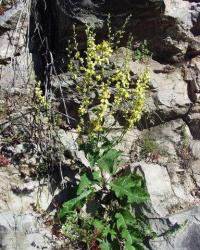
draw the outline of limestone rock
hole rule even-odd
[[[197,104],[194,104],[190,110],[190,112],[189,112],[187,117],[186,118],[187,123],[190,129],[192,135],[195,140],[199,140],[200,138],[200,105],[199,103],[195,103]]]
[[[29,47],[33,53],[39,53],[39,51],[45,49],[40,43],[40,36],[38,32],[35,28],[37,23],[41,26],[41,30],[44,30],[48,40],[48,47],[56,54],[58,58],[64,58],[65,50],[68,40],[73,34],[72,24],[77,25],[79,43],[83,48],[85,45],[85,38],[83,34],[84,28],[84,24],[89,23],[96,29],[99,41],[106,38],[106,26],[107,14],[111,13],[112,27],[114,31],[121,28],[125,17],[131,14],[133,15],[129,24],[128,29],[134,36],[138,40],[142,41],[147,40],[149,45],[155,56],[166,61],[176,61],[184,60],[185,55],[193,56],[200,52],[199,25],[199,10],[200,6],[198,2],[184,1],[174,0],[176,1],[164,0],[159,1],[147,0],[119,0],[103,0],[99,1],[93,0],[87,0],[76,1],[75,4],[67,0],[51,1],[46,5],[38,0],[32,1],[32,12],[30,28],[30,42]],[[52,9],[54,12],[52,16]]]
[[[136,61],[131,63],[130,66],[132,73],[138,75],[145,70],[145,67],[148,67],[150,74],[150,94],[149,99],[147,102],[147,109],[154,117],[153,119],[155,123],[160,123],[164,120],[165,121],[182,117],[186,115],[189,109],[191,102],[188,96],[187,87],[188,89],[187,83],[183,79],[181,69],[175,68],[171,70],[169,66],[169,72],[166,72],[167,68],[162,66],[161,64],[153,60],[149,60],[147,65],[145,65]]]
[[[196,159],[200,159],[200,141],[198,140],[193,140],[190,144],[190,149],[192,156]]]
[[[40,249],[55,249],[56,245],[53,243],[52,238],[50,233],[38,219],[38,223],[34,215],[35,214],[16,214],[12,212],[4,212],[0,214],[0,245],[1,249],[10,250],[20,249],[21,250],[28,250],[26,249],[34,250],[35,248]]]
[[[191,164],[192,174],[193,172],[193,177],[198,187],[200,187],[200,160],[196,160],[197,161],[193,161]]]
[[[199,217],[200,207],[198,206],[197,206],[182,212],[180,212],[171,216],[167,217],[164,221],[162,220],[159,221],[160,225],[161,226],[156,229],[163,231],[163,236],[160,236],[150,241],[150,245],[153,250],[182,250],[180,249],[189,250],[197,250],[200,248],[199,233],[200,228]],[[167,226],[165,225],[168,225],[169,232],[174,232],[172,233],[168,233],[167,235],[166,230]],[[165,226],[164,231],[163,228],[163,223]]]
[[[185,76],[184,78],[189,84],[189,96],[191,100],[195,103],[195,102],[199,102],[200,92],[200,58],[199,56],[194,58],[188,63],[187,67],[185,67],[184,72]]]
[[[198,239],[200,226],[199,219],[199,215],[200,207],[194,207],[195,201],[185,189],[180,189],[180,180],[176,180],[177,176],[172,177],[171,173],[179,172],[181,168],[177,165],[171,165],[166,168],[156,164],[149,164],[142,162],[132,164],[134,171],[143,175],[145,179],[146,185],[150,196],[150,200],[147,205],[143,208],[143,212],[149,217],[149,221],[151,225],[152,230],[157,233],[157,237],[149,242],[151,249],[156,250],[164,249],[165,250],[181,250],[179,249],[196,250],[200,248],[200,241],[194,239]]]
[[[134,164],[134,167],[138,165],[138,171],[142,173],[145,179],[147,190],[150,196],[150,209],[153,209],[153,214],[162,217],[164,217],[169,214],[169,212],[170,206],[174,206],[174,205],[179,203],[178,199],[177,198],[174,194],[171,185],[170,178],[166,169],[166,168],[159,166],[161,165],[153,164],[148,164],[144,162]]]
[[[188,143],[192,138],[190,132],[185,123],[182,119],[178,119],[176,120],[170,121],[143,131],[143,136],[149,138],[150,138],[155,141],[158,145],[158,149],[160,153],[160,157],[164,159],[163,157],[165,157],[165,163],[169,161],[172,161],[172,159],[177,159],[177,151],[178,147],[182,144],[183,136],[183,130],[186,130]]]

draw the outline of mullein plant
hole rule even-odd
[[[108,114],[114,114],[119,111],[123,114],[127,124],[124,128],[124,132],[132,128],[141,118],[145,104],[145,97],[149,81],[149,74],[146,69],[138,78],[135,88],[131,88],[131,79],[129,65],[131,58],[130,50],[127,49],[122,68],[112,67],[111,58],[115,49],[119,45],[119,41],[115,42],[114,36],[111,37],[111,29],[109,26],[109,40],[105,40],[98,44],[95,38],[95,32],[88,24],[86,27],[87,47],[84,54],[79,51],[76,36],[76,32],[74,32],[74,51],[68,50],[70,59],[68,66],[68,70],[72,78],[76,84],[76,90],[80,97],[80,104],[78,112],[80,120],[77,129],[79,136],[80,149],[84,150],[90,166],[82,166],[80,170],[80,180],[77,185],[74,198],[66,201],[58,213],[63,224],[63,231],[67,236],[73,240],[77,240],[85,243],[89,249],[114,250],[118,249],[129,250],[134,250],[143,249],[145,239],[151,237],[152,233],[146,219],[141,215],[138,216],[135,210],[135,205],[140,205],[148,199],[144,180],[141,177],[131,173],[126,175],[122,175],[119,167],[120,159],[122,152],[114,148],[119,139],[109,141],[106,136],[109,130],[105,121]],[[85,207],[93,201],[97,206],[93,214],[87,213]],[[92,118],[86,122],[89,112],[93,112]],[[118,37],[122,38],[124,31],[117,32]]]
[[[106,115],[109,113],[114,113],[119,110],[123,115],[127,122],[127,128],[130,129],[134,124],[140,120],[144,109],[145,99],[145,94],[148,88],[149,74],[147,70],[140,75],[136,84],[136,88],[131,90],[130,86],[131,80],[129,65],[131,58],[130,52],[127,48],[127,50],[122,68],[116,68],[112,74],[108,76],[107,71],[112,69],[110,59],[114,51],[113,42],[105,41],[105,40],[98,44],[95,41],[95,34],[91,27],[87,25],[86,29],[87,43],[87,48],[85,52],[85,57],[83,57],[78,49],[78,44],[76,40],[75,55],[71,59],[68,66],[68,70],[71,74],[71,78],[76,82],[76,89],[81,99],[79,109],[80,122],[77,128],[77,130],[80,134],[85,132],[85,124],[84,120],[93,103],[92,92],[98,92],[98,103],[93,112],[93,118],[90,123],[89,126],[90,135],[94,136],[102,133],[106,131],[105,123]],[[123,107],[127,106],[126,103],[131,103],[128,109]]]

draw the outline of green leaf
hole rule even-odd
[[[127,229],[129,225],[131,225],[135,222],[135,218],[131,213],[130,211],[126,211],[124,210],[123,212],[123,210],[115,214],[115,218],[117,219],[117,226],[118,230],[123,229]]]
[[[97,230],[104,238],[107,238],[108,235],[110,235],[112,240],[114,240],[116,237],[116,233],[112,228],[111,230],[110,225],[107,225],[103,223],[103,221],[95,219],[95,220],[92,221],[92,224]]]
[[[106,240],[107,241],[102,241],[100,244],[100,249],[103,250],[112,250],[110,243]]]
[[[101,171],[96,171],[92,172],[92,174],[93,180],[99,182],[97,183],[101,182],[102,178],[100,172]]]
[[[87,190],[77,197],[68,201],[64,203],[62,208],[59,213],[59,217],[61,218],[67,215],[68,214],[73,213],[75,208],[79,206],[81,201],[90,195],[93,191],[94,190]]]
[[[95,164],[99,158],[99,152],[91,152],[87,154],[87,157],[91,167],[94,167]]]
[[[111,187],[115,194],[118,198],[124,198],[126,197],[129,203],[138,203],[145,202],[149,197],[149,196],[145,191],[144,187],[142,187],[142,183],[140,179],[139,178],[135,178],[135,180],[132,175],[128,175],[130,176],[124,176],[120,177],[111,183]]]
[[[131,231],[129,229],[136,221],[135,217],[134,217],[130,211],[123,210],[115,214],[116,222],[118,230],[121,231],[121,235],[124,241],[126,248],[126,249],[135,250],[135,248],[131,245],[133,244],[135,239],[134,238]]]
[[[101,157],[97,162],[97,163],[101,168],[110,173],[113,174],[114,170],[114,167],[116,163],[118,158],[121,154],[121,152],[115,149],[112,149],[108,150],[105,154],[104,153]]]
[[[130,233],[127,229],[123,229],[121,234],[123,239],[125,240],[126,244],[131,245],[133,244],[133,241]]]
[[[139,243],[139,244],[143,242],[144,236],[144,235],[141,231],[136,228],[130,228],[129,230],[130,236],[131,234],[132,239],[134,242],[135,243]]]
[[[101,232],[103,231],[105,226],[102,221],[98,220],[94,220],[93,223],[92,223],[99,233],[103,233]]]
[[[124,219],[124,218],[121,213],[117,213],[115,216],[115,217],[117,220],[117,227],[119,231],[122,227],[122,229],[125,228],[126,230],[127,226],[126,223]]]
[[[124,249],[128,249],[132,250],[136,248],[133,247],[133,244],[140,244],[143,242],[144,236],[142,232],[137,228],[137,222],[138,222],[132,213],[129,211],[128,211],[123,210],[115,214],[117,228],[121,234],[121,236],[124,242],[126,248]]]
[[[81,176],[79,185],[77,193],[79,195],[86,190],[91,189],[92,183],[91,179],[90,181],[86,174],[85,174]]]
[[[137,203],[137,204],[147,201],[149,198],[149,194],[146,192],[145,192],[143,188],[134,188],[134,192],[128,197],[128,201],[131,203]]]
[[[116,233],[112,228],[111,230],[110,225],[106,225],[105,227],[104,225],[103,235],[106,239],[109,234],[113,240],[114,239],[116,238]]]
[[[125,250],[135,250],[137,249],[133,246],[127,243],[125,243]]]

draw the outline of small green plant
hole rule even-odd
[[[140,144],[141,150],[141,156],[144,158],[151,157],[152,159],[156,159],[160,157],[160,156],[164,156],[168,154],[167,153],[165,149],[155,140],[156,139],[147,134],[145,134],[141,140]]]
[[[134,51],[134,56],[135,60],[142,61],[146,60],[147,58],[151,56],[151,52],[149,50],[147,46],[147,42],[145,39],[144,42],[140,44],[138,48]]]
[[[141,152],[142,156],[146,157],[150,154],[157,153],[159,153],[160,149],[160,148],[159,144],[155,141],[156,140],[148,136],[144,136],[144,137],[141,142]]]

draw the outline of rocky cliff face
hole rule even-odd
[[[47,5],[40,1],[32,0],[32,13],[30,27],[30,50],[33,54],[36,64],[36,71],[41,79],[49,79],[44,77],[44,71],[47,76],[52,70],[52,63],[58,69],[66,70],[66,48],[69,40],[72,36],[74,23],[77,26],[78,40],[84,48],[85,39],[83,33],[85,23],[88,23],[95,27],[98,39],[104,39],[106,36],[106,23],[108,13],[111,14],[111,21],[113,30],[119,29],[126,16],[132,14],[127,33],[132,32],[136,41],[142,41],[146,40],[150,50],[153,54],[153,58],[162,63],[170,63],[174,65],[174,71],[169,69],[171,79],[165,79],[165,69],[160,65],[153,65],[155,73],[156,67],[161,68],[158,74],[154,74],[156,79],[153,84],[159,85],[152,87],[157,89],[157,95],[153,94],[154,104],[160,116],[166,116],[164,120],[168,120],[180,117],[184,118],[190,127],[192,133],[195,138],[199,138],[198,125],[199,127],[199,86],[200,70],[199,66],[200,42],[200,3],[197,1],[162,0],[154,1],[153,0],[133,1],[126,0],[122,1],[110,1],[106,0],[98,1],[93,0],[71,1],[65,0],[49,1]],[[51,62],[52,58],[49,51],[54,55],[54,62]]]
[[[38,11],[46,14],[45,24],[38,20],[45,31],[46,37],[50,47],[55,54],[55,60],[60,61],[65,58],[65,50],[67,43],[73,32],[72,25],[76,24],[80,44],[84,49],[85,39],[83,33],[86,22],[94,27],[97,33],[97,39],[102,40],[106,38],[106,27],[107,13],[111,14],[112,30],[119,30],[126,16],[133,14],[126,31],[132,33],[136,42],[147,40],[148,47],[153,55],[146,65],[136,62],[131,62],[131,69],[133,78],[148,65],[151,78],[149,99],[147,104],[148,112],[143,118],[142,124],[139,125],[140,130],[130,131],[120,146],[131,157],[135,158],[139,149],[134,147],[137,136],[141,138],[146,134],[156,142],[159,148],[163,148],[167,155],[157,157],[155,151],[146,162],[142,161],[135,162],[132,167],[144,175],[151,198],[151,203],[146,212],[152,220],[152,228],[161,236],[149,243],[153,250],[159,249],[173,250],[183,249],[192,250],[200,248],[200,241],[194,241],[199,229],[198,214],[199,207],[195,208],[195,205],[199,204],[199,180],[198,175],[200,171],[199,153],[200,125],[200,101],[199,97],[200,73],[200,5],[199,1],[161,0],[120,0],[104,0],[100,1],[92,0],[72,1],[60,0],[51,2],[46,10],[40,8]],[[58,89],[62,86],[65,99],[69,108],[70,115],[75,118],[74,109],[77,105],[76,98],[73,93],[73,83],[69,81],[66,74],[62,74],[58,77],[54,77],[52,83],[55,93],[59,92]],[[183,225],[185,220],[189,222],[183,231],[179,231],[171,236],[165,234],[166,230],[175,229],[177,225]],[[120,64],[120,58],[124,56],[121,50],[114,55],[113,61]],[[38,47],[37,42],[31,44],[32,52],[36,53]],[[188,140],[189,151],[184,149],[184,139]],[[46,19],[50,25],[51,29],[46,29]],[[54,10],[52,15],[48,15],[52,9]]]
[[[85,0],[52,0],[46,1],[32,0],[29,36],[29,50],[32,54],[36,75],[45,82],[51,82],[55,96],[64,98],[72,118],[76,118],[77,101],[73,91],[74,82],[69,80],[66,72],[61,74],[61,70],[66,69],[66,51],[67,43],[73,32],[73,23],[77,26],[78,38],[82,47],[86,44],[83,34],[84,26],[87,22],[96,28],[98,40],[105,40],[107,14],[111,13],[112,29],[116,30],[120,28],[126,16],[133,14],[126,33],[133,32],[135,42],[147,41],[148,46],[153,55],[146,64],[133,60],[130,65],[133,83],[139,74],[147,65],[150,73],[151,81],[146,113],[138,126],[126,134],[119,148],[126,152],[126,159],[132,171],[136,171],[144,176],[151,199],[145,211],[150,220],[152,226],[159,236],[150,242],[150,249],[157,250],[177,250],[181,249],[192,250],[200,249],[199,235],[200,173],[200,4],[198,0]],[[57,249],[55,241],[50,245],[50,239],[44,242],[42,238],[50,233],[48,228],[42,232],[38,232],[38,227],[34,223],[36,215],[30,216],[32,209],[30,204],[35,202],[37,190],[39,183],[31,180],[31,174],[27,174],[40,157],[26,151],[27,144],[33,146],[29,131],[33,126],[28,123],[32,118],[29,111],[31,95],[32,75],[30,68],[30,56],[27,52],[26,39],[28,21],[18,22],[23,10],[23,1],[19,1],[0,18],[0,43],[1,47],[0,56],[1,75],[0,82],[1,86],[0,101],[8,94],[9,98],[9,117],[0,116],[0,155],[6,152],[12,164],[13,159],[22,159],[23,163],[13,166],[13,164],[3,170],[0,176],[2,187],[0,198],[0,217],[9,220],[15,216],[19,225],[18,237],[25,240],[21,246],[27,249],[34,249],[33,238],[36,232],[40,248]],[[61,127],[58,133],[58,137],[67,155],[77,155],[84,165],[85,159],[80,152],[76,152],[73,130],[69,131],[68,125]],[[16,232],[10,229],[8,224],[1,218],[0,223],[0,248],[11,250],[15,250],[9,239],[19,243]],[[147,138],[154,142],[154,150],[144,157],[141,142]],[[119,49],[113,56],[113,62],[120,64],[120,59],[123,55],[123,49]],[[46,208],[55,201],[47,199],[47,186],[45,189],[43,202]],[[20,133],[26,136],[26,144],[14,137]],[[13,208],[7,211],[6,204],[10,207],[17,205],[16,209],[17,213],[13,213]],[[175,234],[165,234],[169,230],[174,230]],[[50,75],[57,70],[60,75]],[[18,210],[26,205],[21,214]],[[177,225],[181,226],[181,230],[176,230]],[[14,142],[7,140],[12,136]],[[14,32],[16,25],[19,32]],[[27,226],[34,229],[26,230]],[[71,178],[71,171],[67,179]],[[6,192],[9,197],[4,197]],[[20,100],[19,104],[14,100]],[[11,177],[16,174],[16,178]]]
[[[162,60],[177,62],[183,61],[187,57],[192,57],[199,54],[199,37],[200,33],[199,29],[200,15],[199,17],[200,7],[199,1],[182,1],[176,0],[172,1],[166,0],[144,0],[140,1],[136,0],[131,1],[127,0],[120,1],[116,0],[104,0],[100,1],[92,0],[70,1],[66,0],[49,1],[47,6],[40,1],[32,0],[32,16],[36,16],[32,20],[32,25],[39,23],[41,29],[47,37],[50,49],[57,53],[64,53],[68,40],[72,33],[72,25],[76,23],[79,30],[83,29],[83,24],[88,23],[95,27],[101,39],[103,39],[105,34],[104,30],[106,25],[107,13],[111,14],[113,27],[115,30],[119,28],[125,16],[132,15],[132,18],[130,22],[129,29],[133,34],[135,38],[143,41],[145,38],[148,42],[150,49],[154,52],[154,56]],[[37,51],[39,47],[37,30],[34,38],[31,42],[31,51]]]

